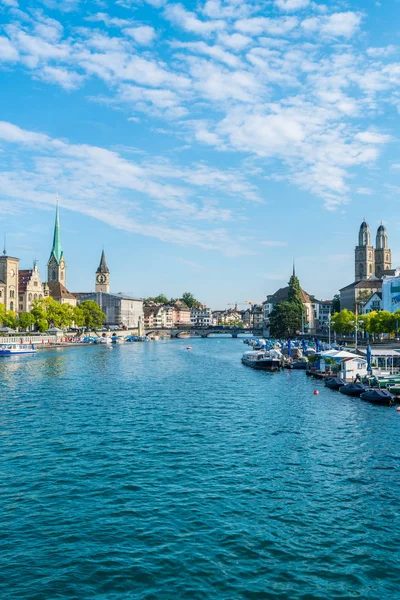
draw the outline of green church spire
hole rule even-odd
[[[60,234],[59,214],[58,197],[57,193],[56,212],[53,241],[53,245],[51,253],[51,256],[54,256],[58,264],[60,263],[63,255],[63,252],[61,247]]]

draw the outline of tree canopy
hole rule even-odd
[[[285,337],[294,334],[301,329],[302,321],[301,316],[302,312],[299,307],[295,302],[283,301],[276,305],[270,316],[270,331],[272,336],[277,337]]]
[[[189,308],[193,308],[201,306],[201,303],[195,298],[193,294],[189,292],[184,292],[180,298],[172,298],[168,299],[165,294],[160,294],[154,297],[149,297],[145,299],[145,302],[153,302],[159,304],[173,304],[179,300],[186,304]]]

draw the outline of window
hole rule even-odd
[[[37,294],[34,294],[34,300],[38,299],[37,298]]]
[[[37,287],[38,285],[38,283],[35,279],[34,284],[34,286]]]
[[[14,298],[15,296],[15,292],[14,290],[10,290],[10,298]]]
[[[65,279],[64,278],[64,273],[65,272],[61,271],[60,276],[61,280]]]
[[[31,301],[32,300],[32,296],[31,292],[28,296],[28,300]]]
[[[14,303],[12,302],[10,302],[10,310],[13,311],[14,309]]]
[[[0,299],[2,296],[2,290],[0,290]]]
[[[23,306],[21,303],[19,306],[19,310],[22,311],[23,310]]]

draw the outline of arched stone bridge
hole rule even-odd
[[[211,335],[219,335],[224,334],[229,335],[233,338],[237,338],[239,335],[244,334],[258,336],[262,336],[262,330],[258,330],[245,328],[225,326],[203,327],[195,327],[187,326],[189,327],[173,328],[150,328],[145,330],[145,335],[149,336],[156,335],[169,335],[177,338],[188,334],[205,338],[209,337]]]

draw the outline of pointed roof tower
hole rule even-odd
[[[104,249],[102,251],[100,263],[96,273],[108,273],[110,272],[106,262],[105,254]]]
[[[53,240],[53,244],[49,261],[53,256],[59,265],[63,256],[63,252],[61,247],[60,234],[59,214],[58,197],[57,193],[56,206],[56,211],[54,231]]]

